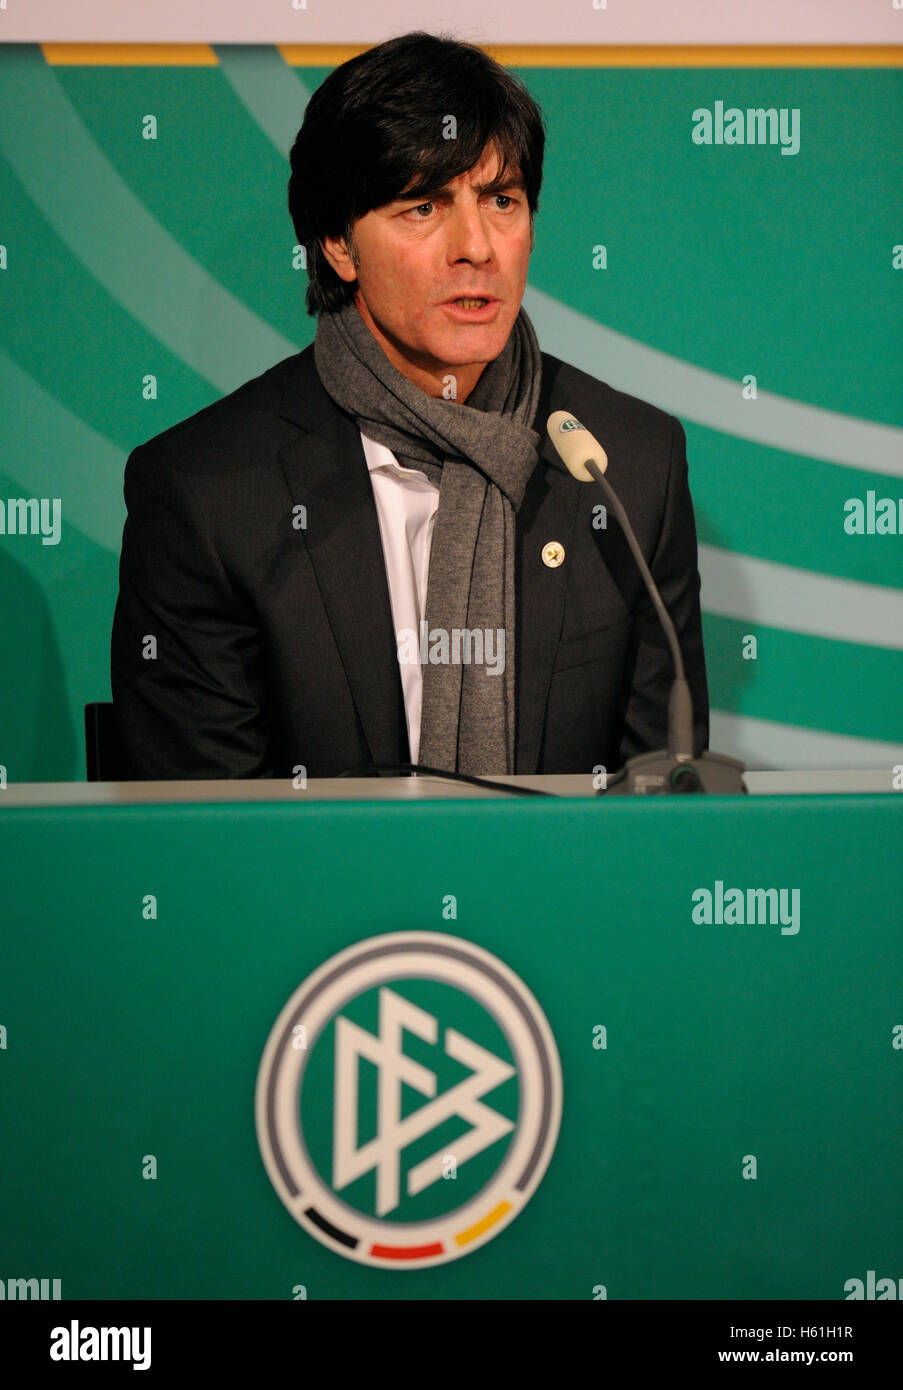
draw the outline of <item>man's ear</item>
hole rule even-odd
[[[344,237],[325,237],[320,240],[320,245],[324,255],[330,265],[339,277],[344,281],[350,283],[356,280],[357,276],[356,268]]]

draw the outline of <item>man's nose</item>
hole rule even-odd
[[[449,229],[448,252],[450,262],[464,259],[477,263],[482,263],[492,258],[494,250],[483,210],[478,202],[456,202],[447,225]]]

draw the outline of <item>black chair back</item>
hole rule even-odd
[[[93,702],[85,705],[86,774],[89,782],[127,780],[124,757],[114,716],[114,706],[112,702]]]

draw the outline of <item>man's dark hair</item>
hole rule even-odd
[[[319,243],[323,237],[344,237],[354,258],[352,224],[366,213],[408,195],[425,199],[477,165],[490,143],[502,161],[498,189],[516,166],[523,176],[531,219],[538,209],[545,137],[541,109],[518,79],[476,46],[417,30],[378,45],[336,67],[311,97],[291,151],[288,205],[298,243],[305,247],[308,273],[307,313],[337,310],[354,299],[358,283],[342,281],[328,262]],[[448,116],[456,118],[456,138],[445,138]]]

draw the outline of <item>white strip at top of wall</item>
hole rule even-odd
[[[530,44],[855,45],[903,43],[903,10],[894,9],[895,0],[730,0],[681,0],[573,0],[566,6],[548,4],[548,0],[494,0],[457,0],[451,12],[446,0],[383,0],[379,7],[366,0],[335,5],[316,0],[205,0],[153,0],[79,0],[0,0],[0,42],[373,44],[411,30],[450,33],[461,40],[483,44]]]

